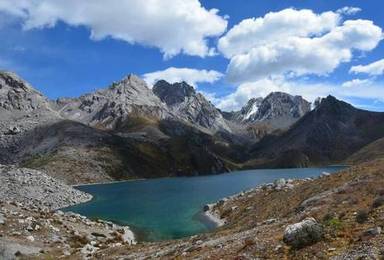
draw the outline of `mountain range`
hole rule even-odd
[[[240,111],[224,112],[217,108],[193,87],[184,82],[172,84],[160,79],[151,89],[142,79],[134,75],[129,75],[105,88],[76,98],[61,98],[51,101],[14,73],[0,71],[0,164],[16,164],[46,171],[50,175],[71,184],[138,178],[145,178],[167,176],[214,174],[238,169],[268,167],[301,167],[341,163],[367,145],[384,137],[384,113],[372,112],[361,110],[331,96],[322,99],[312,104],[301,97],[275,91],[264,98],[252,98]]]

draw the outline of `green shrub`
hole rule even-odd
[[[340,230],[343,226],[342,221],[340,219],[336,218],[331,218],[327,220],[325,224],[333,229],[338,230]]]

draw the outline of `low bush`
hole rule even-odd
[[[342,221],[340,219],[336,218],[333,218],[329,219],[324,223],[328,226],[335,230],[340,230],[343,226]]]

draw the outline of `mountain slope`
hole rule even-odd
[[[251,149],[252,160],[249,165],[261,167],[291,167],[327,164],[340,162],[344,160],[350,155],[366,145],[384,136],[384,113],[372,112],[361,110],[354,107],[331,96],[327,96],[317,108],[304,116],[286,132],[278,136],[271,136],[265,138]]]
[[[346,163],[349,164],[355,164],[362,163],[373,160],[377,159],[384,158],[384,138],[381,138],[365,146],[347,158]]]

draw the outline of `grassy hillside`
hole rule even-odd
[[[372,143],[369,144],[358,151],[349,157],[346,161],[347,164],[356,164],[361,163],[380,158],[384,158],[384,138],[380,138],[382,139],[377,140]]]

